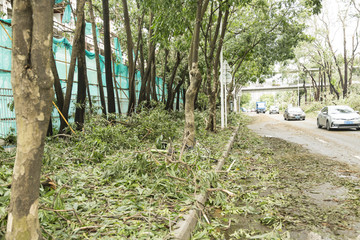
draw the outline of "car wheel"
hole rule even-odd
[[[319,119],[317,119],[317,126],[318,128],[322,128],[321,124],[319,123]]]
[[[326,128],[329,132],[331,130],[329,121],[327,119],[326,126]]]

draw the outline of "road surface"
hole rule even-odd
[[[289,121],[285,121],[282,114],[267,114],[245,113],[254,118],[254,120],[248,127],[261,136],[281,138],[288,141],[300,144],[314,153],[317,153],[325,155],[335,160],[353,165],[360,168],[360,132],[353,129],[345,130],[337,130],[327,131],[325,128],[321,129],[317,128],[316,122],[316,118],[308,118],[304,121],[295,120]]]

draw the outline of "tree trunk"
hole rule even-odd
[[[103,10],[104,32],[104,46],[105,64],[106,86],[107,91],[108,109],[108,113],[115,113],[115,101],[113,83],[112,77],[111,62],[111,52],[110,33],[109,12],[109,7],[108,0],[102,0],[103,6]]]
[[[12,69],[11,80],[12,84],[16,117],[17,131],[17,149],[12,181],[10,205],[8,216],[6,238],[7,240],[28,239],[42,239],[38,215],[39,195],[40,177],[45,138],[52,108],[51,103],[54,95],[53,88],[53,76],[51,68],[52,43],[53,31],[53,2],[46,0],[16,0],[13,7],[12,32],[13,30],[12,61]]]
[[[165,88],[166,76],[168,60],[169,50],[168,48],[165,48],[164,64],[163,68],[163,72],[162,87],[162,101],[165,105],[165,98],[166,100],[165,92]]]
[[[84,17],[84,8],[85,0],[79,0],[77,3],[77,19],[75,32],[72,51],[71,59],[69,69],[69,73],[67,83],[65,98],[63,107],[62,108],[62,113],[66,120],[68,120],[68,116],[71,99],[71,95],[72,91],[74,75],[76,62],[76,59],[78,55],[79,49],[79,41],[81,33],[82,22]],[[61,121],[60,130],[60,132],[63,132],[66,126],[66,125],[65,121]]]
[[[52,55],[50,58],[51,70],[53,74],[54,80],[54,87],[56,95],[57,103],[57,105],[61,113],[62,113],[62,109],[64,102],[64,98],[63,94],[60,80],[56,66],[55,59],[54,55],[52,53]],[[59,116],[60,122],[64,121],[59,112]],[[52,125],[52,122],[50,122],[51,124]],[[52,129],[53,126],[51,126]]]
[[[180,98],[181,90],[179,87],[179,90],[175,93],[177,94],[176,109],[178,111],[180,111]]]
[[[305,80],[304,78],[303,85],[305,100],[305,105],[307,102],[307,92]]]
[[[327,73],[330,89],[330,90],[333,94],[334,92],[336,96],[339,101],[340,96],[338,91],[337,91],[335,87],[331,81],[331,75],[332,77],[331,70],[329,67],[326,73]]]
[[[118,112],[120,114],[121,114],[121,110],[120,99],[118,91],[119,90],[117,84],[116,79],[115,70],[114,70],[113,75],[114,88],[117,102]],[[116,69],[115,68],[115,62],[113,58],[113,69]]]
[[[173,85],[176,75],[177,70],[182,60],[180,52],[178,50],[176,57],[176,61],[171,75],[170,80],[167,86],[167,99],[165,109],[167,110],[171,110],[173,109],[173,105],[175,92],[173,89]]]
[[[150,95],[151,91],[150,87],[151,81],[151,74],[153,59],[153,55],[155,51],[155,49],[151,39],[153,32],[152,28],[151,27],[153,19],[153,14],[151,11],[149,22],[149,35],[148,52],[148,56],[147,65],[143,76],[142,74],[142,78],[140,90],[138,102],[139,104],[144,101],[147,101],[147,106],[150,102]]]
[[[158,99],[156,89],[156,63],[155,54],[153,54],[152,66],[151,75],[151,86],[152,90],[151,94],[152,100],[156,101],[157,103]]]
[[[194,108],[196,95],[201,84],[201,74],[198,65],[198,56],[200,37],[200,28],[203,16],[203,9],[207,8],[209,0],[205,0],[204,5],[202,0],[197,0],[197,8],[195,24],[193,33],[193,37],[189,57],[190,66],[191,68],[189,76],[190,78],[190,84],[186,92],[185,103],[185,125],[184,130],[183,145],[189,148],[193,148],[195,145],[195,137],[196,133],[195,129]]]
[[[124,23],[126,31],[127,41],[128,60],[129,78],[129,96],[128,109],[127,114],[130,115],[135,111],[136,98],[135,85],[135,65],[133,59],[133,41],[131,31],[130,20],[128,11],[127,0],[122,0],[123,5]]]
[[[102,110],[103,115],[105,116],[107,115],[105,99],[104,95],[104,91],[102,81],[102,76],[100,64],[99,51],[99,47],[98,47],[96,31],[95,21],[94,12],[93,14],[92,0],[89,0],[89,9],[92,27],[92,32],[94,44],[95,59],[96,63],[97,78],[101,104]]]
[[[207,80],[210,81],[208,84],[209,90],[208,88],[209,100],[209,115],[207,123],[206,130],[208,130],[214,132],[216,131],[216,100],[218,95],[220,82],[219,77],[219,70],[221,50],[222,48],[228,21],[229,12],[229,8],[227,8],[222,22],[221,30],[218,47],[217,48],[216,54],[212,64],[213,74],[213,80],[211,85],[211,79],[211,78]],[[216,45],[215,46],[216,40],[211,43],[212,53],[212,57],[214,53]],[[218,20],[218,26],[216,32],[219,32],[218,28],[220,27],[220,23]],[[221,18],[222,14],[220,10],[219,14],[219,18]],[[210,69],[209,74],[211,74],[211,70]]]
[[[344,59],[344,79],[343,94],[343,98],[346,98],[348,90],[348,62],[347,55],[346,38],[346,28],[344,24],[343,25],[343,47],[344,51],[343,55]]]
[[[78,66],[78,75],[77,96],[75,116],[76,129],[80,131],[83,127],[84,123],[85,108],[86,94],[86,70],[85,49],[85,19],[83,18],[80,37],[79,39]]]
[[[53,127],[51,113],[50,114],[50,118],[48,127],[46,136],[52,136],[53,134]]]

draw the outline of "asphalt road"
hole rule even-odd
[[[289,121],[285,121],[282,114],[267,114],[246,113],[254,118],[254,120],[248,127],[261,136],[281,138],[288,141],[300,144],[314,153],[325,155],[335,160],[353,165],[360,168],[360,132],[353,129],[345,130],[337,130],[327,131],[325,128],[321,129],[317,128],[316,122],[316,118],[308,118],[304,121],[295,120]]]

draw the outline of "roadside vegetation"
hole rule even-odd
[[[208,183],[217,182],[217,177],[212,168],[221,156],[222,151],[239,120],[239,115],[229,115],[229,128],[213,133],[204,130],[206,115],[202,113],[196,112],[197,145],[192,149],[184,150],[181,143],[184,121],[183,112],[167,112],[162,105],[150,110],[145,109],[131,117],[124,117],[112,123],[99,116],[90,116],[82,130],[72,135],[61,134],[46,138],[41,179],[39,215],[43,237],[49,239],[167,239],[177,220],[185,213],[194,206],[194,195],[210,187]],[[16,152],[1,151],[0,160],[0,240],[5,236],[12,172]]]

